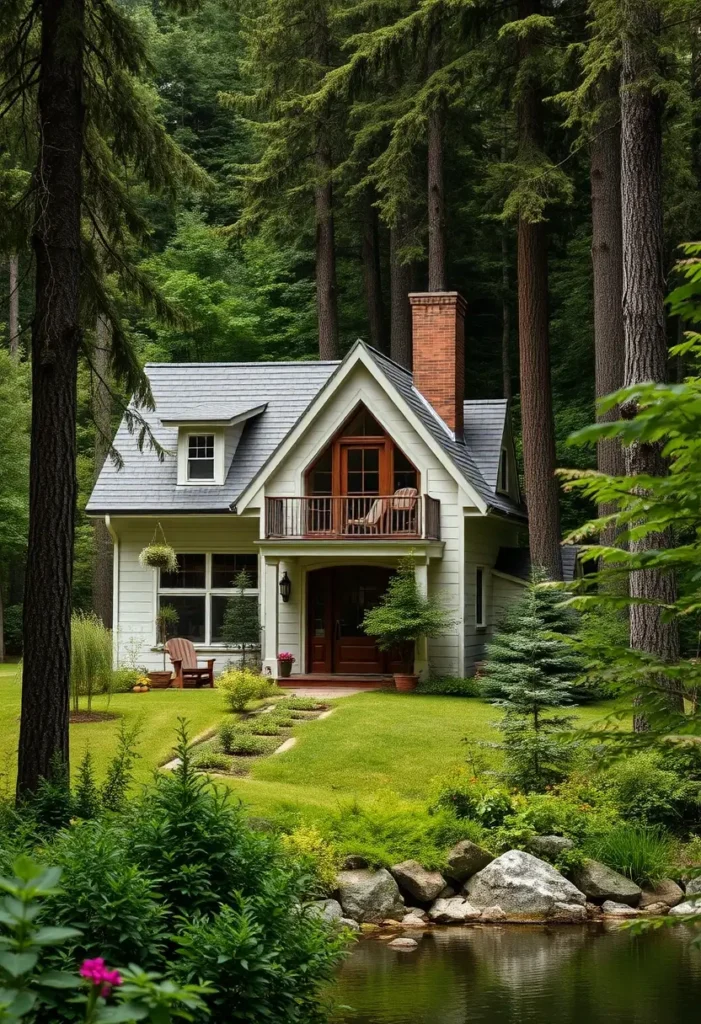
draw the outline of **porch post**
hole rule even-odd
[[[262,666],[264,674],[277,676],[278,630],[278,614],[279,598],[278,587],[279,561],[263,555],[263,577],[264,581],[263,596],[263,653]]]
[[[426,636],[416,641],[415,650],[415,654],[414,673],[422,677],[426,675],[428,668],[428,645]],[[419,593],[426,598],[428,591],[428,565],[425,559],[422,561],[417,558],[415,561],[415,579]]]

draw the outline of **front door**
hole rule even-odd
[[[341,674],[378,674],[394,669],[373,638],[366,635],[362,628],[365,612],[376,605],[386,591],[392,571],[384,568],[364,566],[345,566],[317,570],[308,574],[309,642],[309,670],[313,673],[335,672]]]

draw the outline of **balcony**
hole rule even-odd
[[[428,495],[418,495],[415,491],[411,494],[397,493],[392,495],[277,497],[266,497],[265,535],[267,539],[351,540],[357,539],[406,540],[440,540],[440,502]]]

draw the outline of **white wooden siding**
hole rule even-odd
[[[520,528],[496,517],[486,517],[466,516],[464,522],[465,544],[465,586],[464,590],[465,612],[464,635],[465,674],[470,674],[474,668],[475,663],[483,657],[485,643],[500,617],[499,610],[504,593],[490,570],[494,567],[500,546],[516,546]],[[483,567],[485,571],[485,605],[486,623],[484,627],[477,627],[475,618],[476,604],[476,567]]]

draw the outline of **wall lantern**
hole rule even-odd
[[[290,599],[292,587],[291,582],[286,571],[284,571],[279,581],[279,591],[283,602],[287,603]]]

